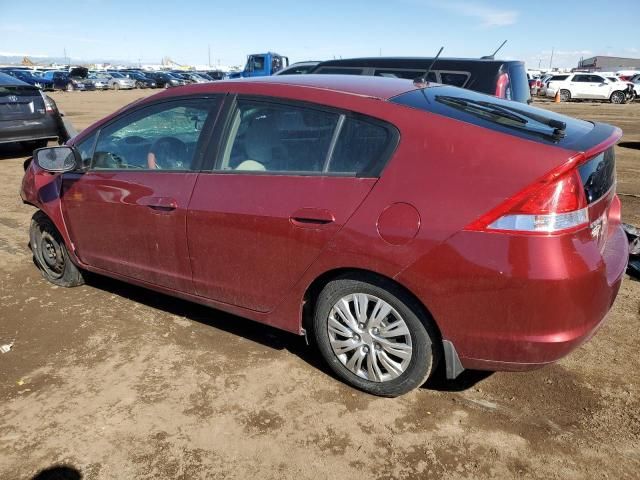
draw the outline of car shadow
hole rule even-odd
[[[77,469],[71,466],[63,465],[56,465],[42,470],[32,477],[31,480],[82,480],[83,476]]]
[[[209,307],[167,295],[104,276],[85,272],[86,284],[90,286],[150,307],[206,325],[239,336],[275,350],[287,350],[318,370],[339,381],[333,372],[329,369],[310,339],[308,345],[304,337]],[[492,372],[485,372],[466,370],[455,380],[446,380],[443,361],[434,376],[422,386],[423,389],[447,392],[460,392],[471,388],[479,382],[490,376]]]
[[[9,143],[7,144],[0,144],[0,160],[19,158],[29,156],[32,152],[28,150],[21,145],[16,143]]]

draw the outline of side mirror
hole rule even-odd
[[[59,173],[71,171],[77,169],[80,164],[79,156],[74,148],[67,146],[56,146],[54,147],[48,147],[35,150],[33,156],[34,160],[39,167],[49,172],[55,173]]]

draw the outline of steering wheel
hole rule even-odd
[[[189,168],[187,149],[185,143],[174,137],[161,137],[154,142],[150,148],[147,155],[147,163],[149,169],[184,170]]]

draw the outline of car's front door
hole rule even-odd
[[[189,208],[188,239],[195,287],[198,294],[222,302],[264,312],[273,309],[360,205],[376,182],[378,174],[393,150],[397,136],[396,130],[387,124],[371,119],[303,104],[240,98],[230,114],[215,168],[199,176]]]
[[[158,103],[135,110],[101,128],[99,132],[78,145],[89,164],[85,172],[65,175],[63,186],[63,207],[66,221],[79,258],[89,266],[180,291],[192,291],[191,270],[186,238],[186,211],[202,161],[201,147],[218,111],[220,101],[216,98],[183,98]]]

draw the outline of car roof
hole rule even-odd
[[[328,60],[320,63],[319,66],[345,66],[376,67],[381,68],[392,67],[400,65],[408,65],[408,68],[419,68],[423,64],[433,61],[435,57],[361,57],[357,58]],[[515,60],[506,60],[482,58],[467,58],[445,57],[438,57],[436,64],[445,64],[449,63],[456,64],[470,63],[487,64],[495,64],[516,63],[523,64],[523,62]]]
[[[325,75],[301,74],[303,75],[272,76],[223,80],[209,85],[251,84],[267,84],[326,90],[361,96],[371,97],[385,100],[418,88],[411,80],[381,77],[350,75]]]

